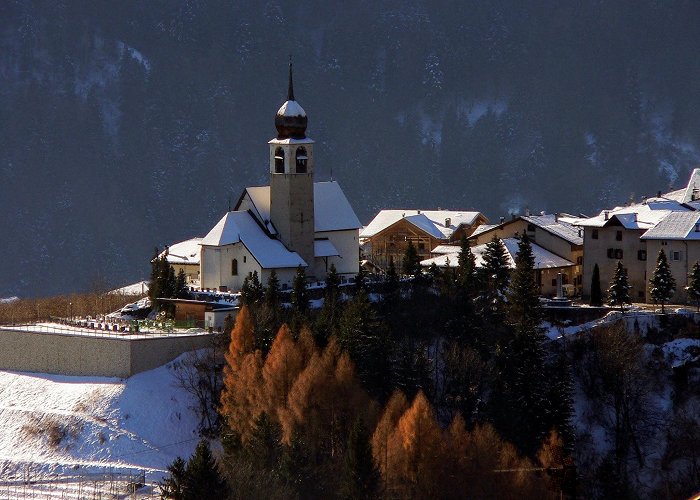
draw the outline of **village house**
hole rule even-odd
[[[469,211],[432,210],[381,210],[360,233],[363,258],[379,269],[386,271],[392,258],[399,269],[409,243],[412,243],[421,259],[429,259],[431,250],[437,246],[454,242],[459,242],[462,237],[469,237],[477,226],[489,222],[481,212]]]
[[[240,290],[245,278],[256,271],[264,285],[274,269],[283,289],[291,286],[297,268],[302,266],[310,280],[324,280],[332,264],[344,280],[354,277],[359,268],[359,229],[361,225],[337,181],[314,183],[314,141],[306,136],[307,117],[305,112],[293,96],[292,68],[290,63],[287,101],[280,108],[275,116],[276,137],[269,141],[269,164],[270,186],[248,187],[243,191],[233,211],[226,213],[201,241],[200,265],[201,289]]]
[[[555,296],[557,289],[557,274],[571,274],[570,268],[576,267],[574,263],[542,247],[536,243],[531,243],[534,259],[534,266],[541,295],[550,296]],[[438,256],[421,261],[421,266],[429,267],[434,264],[440,268],[457,268],[461,247],[457,245],[443,245],[435,248],[432,252]],[[519,239],[515,237],[501,238],[508,258],[508,264],[511,269],[515,268],[515,258],[519,249]],[[484,263],[483,255],[486,251],[487,243],[481,243],[470,248],[475,258],[475,264],[477,268],[483,267]]]
[[[539,267],[537,274],[537,280],[542,295],[554,295],[556,291],[558,274],[561,273],[563,286],[568,296],[578,295],[582,292],[583,258],[583,230],[573,225],[576,219],[568,214],[549,214],[533,215],[527,214],[507,220],[503,219],[499,224],[479,226],[469,238],[470,245],[482,245],[488,243],[494,236],[503,239],[516,237],[526,234],[532,243],[552,254],[558,256],[561,260],[549,259],[545,262],[559,262],[563,265],[557,267]]]
[[[648,280],[652,275],[656,267],[656,260],[660,250],[664,249],[676,286],[672,301],[677,302],[686,302],[688,298],[685,289],[688,285],[688,276],[695,263],[700,261],[700,211],[684,212],[673,212],[669,214],[655,226],[641,236],[641,240],[646,243],[646,248],[648,255],[646,263],[646,275]],[[653,302],[652,298],[648,296],[646,301]]]
[[[200,270],[200,249],[201,237],[195,237],[166,247],[159,257],[165,257],[167,261],[174,270],[176,276],[181,270],[185,274],[187,282],[195,284],[199,282]]]
[[[670,226],[684,217],[675,215],[657,231],[651,231],[671,214],[693,212],[699,208],[700,169],[695,169],[691,175],[686,187],[662,195],[660,191],[656,197],[645,199],[640,203],[604,210],[596,216],[576,221],[584,230],[584,248],[583,293],[584,297],[589,297],[594,266],[599,266],[601,288],[604,293],[614,274],[619,260],[626,270],[631,287],[630,294],[633,301],[650,301],[648,294],[648,280],[655,266],[655,261],[659,246],[667,246],[662,243],[673,239],[661,237],[670,234],[679,236],[685,227],[685,222],[676,230],[671,231]],[[675,264],[676,272],[681,272],[678,268],[679,264]],[[688,237],[689,232],[685,232],[684,239]],[[675,247],[684,243],[673,243]]]

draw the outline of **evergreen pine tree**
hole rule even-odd
[[[485,298],[486,302],[485,307],[485,312],[490,315],[500,316],[503,310],[505,302],[505,294],[508,284],[510,275],[509,262],[510,260],[502,240],[494,235],[491,241],[487,243],[486,248],[482,256],[484,262],[481,272],[484,278],[486,291]]]
[[[387,303],[392,304],[399,297],[400,281],[393,258],[393,256],[390,256],[389,263],[385,279],[384,288],[384,298]]]
[[[535,272],[534,267],[535,263],[531,245],[526,233],[523,234],[518,243],[518,252],[515,259],[515,269],[512,275],[507,295],[508,299],[508,314],[511,324],[517,325],[523,329],[530,329],[538,327],[542,318],[542,312],[539,300],[539,288],[535,280]]]
[[[696,303],[697,308],[700,312],[700,263],[696,262],[693,266],[690,274],[688,278],[688,285],[686,288],[689,299]]]
[[[600,280],[600,273],[598,264],[596,263],[594,266],[591,281],[590,304],[592,306],[602,306],[602,294]]]
[[[300,317],[306,317],[309,310],[309,300],[305,272],[303,266],[298,266],[293,282],[293,286],[291,296],[291,300],[292,308],[295,314]]]
[[[189,294],[187,293],[186,278],[185,271],[181,268],[177,275],[176,279],[175,294],[176,297],[181,299],[188,298]]]
[[[280,294],[280,287],[279,280],[277,276],[276,271],[273,269],[270,274],[267,285],[264,295],[265,304],[271,307],[279,308],[281,303]]]
[[[193,455],[188,462],[186,470],[185,489],[185,494],[184,498],[187,500],[196,500],[205,498],[214,500],[226,498],[228,490],[226,482],[219,472],[217,464],[211,453],[209,446],[206,440],[201,440],[198,444],[196,449]]]
[[[245,278],[240,292],[241,294],[241,302],[253,307],[259,304],[264,297],[264,291],[259,279],[257,271],[255,270]]]
[[[619,306],[621,311],[624,312],[624,306],[631,304],[631,298],[629,292],[631,287],[628,282],[627,274],[621,262],[618,261],[617,267],[608,290],[608,304],[613,307]]]
[[[348,439],[344,463],[344,475],[342,489],[343,496],[348,499],[359,500],[377,498],[380,481],[380,476],[373,459],[369,434],[361,419],[357,418],[352,428]]]
[[[355,277],[355,285],[354,290],[356,295],[363,293],[367,294],[368,292],[367,275],[365,269],[360,265],[358,269],[358,273]]]
[[[161,498],[172,500],[185,500],[185,486],[187,473],[186,470],[187,464],[181,457],[177,457],[167,468],[169,474],[159,483],[159,487],[161,494]]]
[[[387,375],[388,371],[387,360],[389,356],[389,342],[386,328],[379,318],[365,292],[360,292],[346,306],[340,322],[338,341],[341,348],[349,352],[352,360],[356,365],[358,375],[371,395],[382,394],[388,387]]]
[[[470,295],[473,290],[474,282],[474,276],[476,269],[475,257],[467,240],[463,235],[460,242],[460,251],[458,259],[457,276],[457,282],[461,291],[467,295]]]
[[[325,346],[327,339],[334,335],[337,335],[339,326],[342,309],[340,285],[340,278],[333,263],[332,263],[326,279],[326,286],[324,292],[324,301],[316,322],[316,337],[321,347]]]
[[[419,276],[421,269],[420,262],[420,258],[415,247],[410,239],[403,258],[402,267],[402,271],[404,275],[416,278]]]
[[[664,307],[666,302],[671,299],[675,291],[675,282],[669,266],[663,247],[658,253],[656,267],[649,282],[650,286],[650,294],[655,303],[660,303],[662,308],[662,313],[665,312]]]

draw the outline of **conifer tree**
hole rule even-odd
[[[399,295],[400,286],[400,282],[394,261],[393,256],[390,256],[389,263],[385,279],[384,290],[384,299],[389,305],[393,305]]]
[[[177,275],[176,280],[175,293],[175,297],[183,299],[188,297],[186,282],[186,276],[184,270],[180,269]]]
[[[346,447],[344,465],[344,474],[342,492],[344,497],[349,499],[358,500],[377,498],[379,489],[380,477],[374,462],[368,433],[361,418],[357,418],[351,430]]]
[[[402,271],[404,275],[409,276],[415,278],[420,274],[421,269],[420,262],[420,258],[418,254],[416,249],[411,240],[410,239],[403,258],[402,267]]]
[[[159,483],[159,487],[161,494],[161,498],[173,500],[185,500],[185,486],[187,473],[186,469],[188,464],[181,457],[177,457],[167,468],[169,474]]]
[[[364,268],[360,265],[358,269],[358,272],[355,277],[355,281],[354,294],[357,295],[363,293],[367,294],[368,292],[367,274]]]
[[[591,281],[590,304],[592,306],[602,306],[602,294],[600,280],[600,273],[598,264],[596,263],[593,269]]]
[[[305,271],[303,267],[299,265],[293,281],[293,286],[291,294],[291,300],[292,308],[295,314],[300,317],[305,317],[309,310],[309,302]]]
[[[615,272],[608,290],[608,304],[613,307],[620,307],[620,311],[624,312],[624,305],[631,305],[631,298],[629,292],[631,287],[628,282],[627,274],[621,262],[619,260]]]
[[[201,440],[198,444],[196,449],[193,455],[188,462],[186,471],[185,490],[185,494],[184,498],[187,500],[198,500],[204,498],[214,500],[222,500],[226,498],[228,490],[226,482],[221,475],[216,462],[213,456],[206,440]]]
[[[270,273],[264,295],[264,299],[267,306],[275,308],[279,308],[281,303],[280,294],[280,286],[276,271],[273,269]]]
[[[463,235],[460,242],[460,251],[458,259],[457,276],[457,283],[460,288],[466,295],[470,295],[473,291],[476,267],[476,262],[475,257],[467,240]]]
[[[508,314],[510,322],[522,328],[530,329],[538,327],[542,318],[542,312],[539,300],[539,288],[535,280],[535,272],[534,267],[535,263],[531,245],[526,233],[523,234],[518,243],[518,252],[515,259],[515,269],[511,277],[510,286],[508,290]]]
[[[326,279],[326,286],[324,292],[324,301],[316,322],[316,336],[323,347],[330,336],[338,334],[339,326],[342,310],[340,283],[340,278],[337,272],[334,264],[331,264],[329,272]]]
[[[487,310],[492,313],[500,314],[503,308],[506,289],[507,289],[510,275],[509,262],[509,258],[504,244],[502,240],[494,235],[493,239],[486,246],[483,256],[484,265],[481,270],[486,283],[487,297]]]
[[[665,312],[664,307],[666,302],[672,298],[675,291],[675,280],[671,272],[663,247],[659,252],[657,258],[656,267],[649,282],[650,288],[650,294],[655,303],[660,303],[662,313]]]
[[[691,300],[696,303],[697,308],[700,312],[700,263],[696,262],[693,266],[690,274],[688,278],[688,285],[686,288],[689,300]]]
[[[384,489],[395,480],[397,466],[397,451],[390,446],[389,442],[399,420],[409,406],[406,397],[402,392],[397,390],[392,395],[385,406],[384,410],[380,419],[376,426],[372,436],[372,451],[375,462],[381,473],[384,483]]]
[[[267,399],[267,407],[272,415],[276,408],[286,406],[289,393],[294,382],[304,367],[305,362],[304,355],[294,341],[287,325],[283,325],[273,342],[264,364],[262,373],[265,386],[265,395]]]
[[[264,291],[258,276],[257,270],[255,270],[245,278],[240,292],[241,294],[241,302],[250,306],[255,306],[261,302],[264,296]]]

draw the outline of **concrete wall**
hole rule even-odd
[[[101,337],[5,330],[0,331],[0,369],[7,370],[82,376],[98,376],[126,378],[134,374],[161,366],[187,351],[207,347],[211,341],[211,335],[182,335],[166,337],[138,338],[134,339],[111,337]]]

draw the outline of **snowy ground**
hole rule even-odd
[[[4,498],[5,490],[28,479],[32,481],[61,477],[65,480],[79,476],[121,473],[138,474],[145,470],[146,484],[160,480],[167,466],[178,456],[186,458],[191,455],[198,441],[197,426],[198,420],[191,408],[195,403],[190,395],[174,384],[171,363],[159,368],[124,379],[64,376],[0,371],[0,490],[0,497]]]

